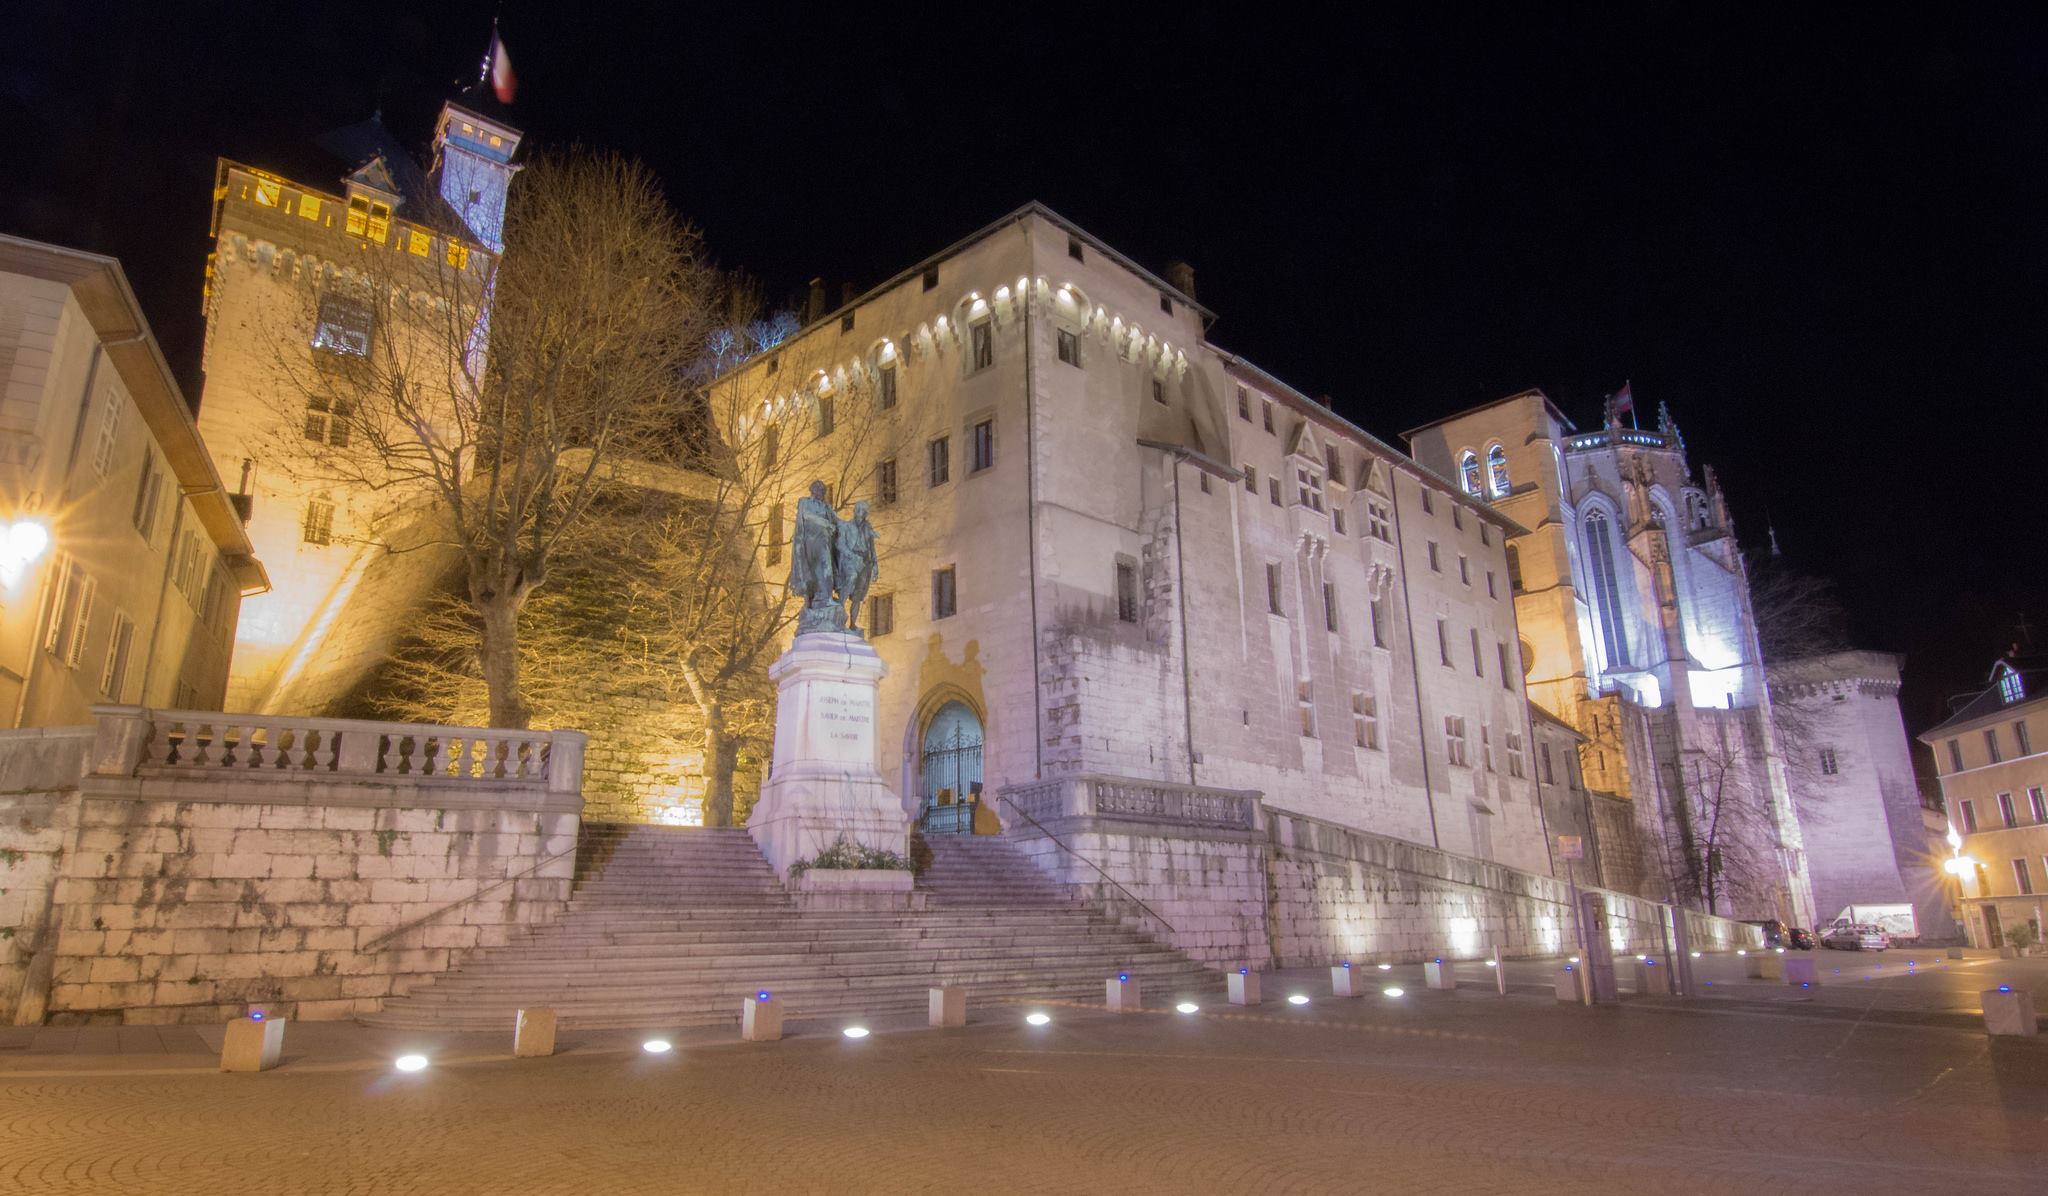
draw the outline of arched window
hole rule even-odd
[[[1476,454],[1468,449],[1460,458],[1460,479],[1465,492],[1474,496],[1481,495],[1480,465]]]
[[[1624,623],[1609,522],[1605,514],[1595,511],[1585,517],[1585,536],[1588,563],[1597,615],[1610,669],[1626,668],[1629,660],[1626,628]]]
[[[1492,494],[1495,498],[1505,496],[1510,488],[1510,481],[1507,460],[1503,446],[1496,444],[1491,447],[1487,456],[1488,479]]]

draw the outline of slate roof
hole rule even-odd
[[[320,146],[345,161],[349,175],[381,157],[401,200],[395,215],[406,220],[467,241],[475,235],[452,207],[438,193],[426,173],[400,141],[386,127],[378,114],[367,120],[330,131],[316,140]]]
[[[1920,738],[1931,740],[1952,729],[1962,728],[1981,719],[2024,705],[2048,699],[2048,657],[2015,655],[2003,658],[1994,665],[1988,687],[1963,703],[1946,720],[1922,733]],[[2024,695],[2016,702],[2005,701],[2000,681],[2007,671],[2019,673]]]

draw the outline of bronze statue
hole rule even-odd
[[[829,503],[823,481],[813,481],[806,497],[798,501],[788,591],[802,601],[797,634],[850,631],[863,634],[857,624],[861,605],[876,576],[875,533],[867,517],[867,502],[856,502],[852,520],[841,521]]]

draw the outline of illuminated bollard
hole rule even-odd
[[[755,1042],[776,1041],[782,1037],[783,1017],[782,1006],[765,991],[743,1000],[742,1040]]]
[[[1670,995],[1669,969],[1661,965],[1653,958],[1638,958],[1635,962],[1635,988],[1637,995]]]
[[[1986,1032],[1993,1036],[2034,1036],[2039,1032],[2031,992],[2008,985],[2002,985],[1995,989],[1982,991],[1980,997]]]
[[[1261,1004],[1260,975],[1241,967],[1237,972],[1230,974],[1228,980],[1229,1002],[1235,1005],[1248,1006]]]
[[[1780,980],[1784,978],[1784,957],[1773,952],[1753,953],[1746,956],[1746,973],[1749,978],[1773,980]]]
[[[1821,981],[1817,961],[1806,958],[1786,958],[1782,961],[1785,981],[1790,986],[1806,989],[1819,988]]]
[[[1332,993],[1335,997],[1350,998],[1363,997],[1366,991],[1363,982],[1358,979],[1349,962],[1330,968]]]
[[[1588,973],[1576,964],[1566,963],[1561,965],[1555,974],[1554,983],[1556,998],[1559,1002],[1591,1004],[1590,995],[1587,988]]]
[[[1455,990],[1457,984],[1455,976],[1455,962],[1438,957],[1424,964],[1426,986],[1433,990]]]
[[[515,1057],[549,1057],[555,1052],[557,1021],[556,1011],[551,1008],[518,1009],[516,1018],[514,1051]]]
[[[1105,980],[1105,999],[1109,1011],[1119,1013],[1141,1012],[1142,1008],[1141,989],[1140,982],[1126,973]]]
[[[227,1024],[221,1056],[220,1070],[234,1072],[256,1072],[276,1067],[280,1058],[286,1019],[260,1016],[239,1018]]]
[[[965,989],[954,986],[929,988],[929,1026],[941,1028],[964,1026],[966,1021]]]

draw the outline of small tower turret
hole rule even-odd
[[[463,221],[477,241],[496,253],[502,253],[504,215],[509,186],[519,167],[511,161],[523,134],[506,121],[499,107],[480,86],[445,104],[436,127],[433,178],[440,195]]]

